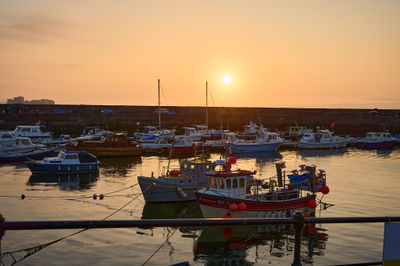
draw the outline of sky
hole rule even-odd
[[[378,0],[295,1],[241,0],[204,0],[200,1],[180,0],[149,0],[145,1],[125,0],[108,1],[104,0],[0,0],[0,100],[22,95],[27,99],[53,99],[58,104],[151,105],[157,105],[157,79],[161,80],[162,90],[161,105],[204,106],[206,101],[205,86],[207,80],[210,91],[209,106],[256,107],[379,108],[400,109],[400,1]]]

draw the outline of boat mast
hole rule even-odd
[[[206,125],[208,129],[208,83],[206,80]]]
[[[158,79],[158,115],[159,125],[159,129],[161,129],[161,116],[160,101],[160,79]]]

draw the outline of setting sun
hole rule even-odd
[[[226,84],[227,84],[231,83],[232,80],[230,76],[229,75],[225,75],[223,78],[223,82]]]

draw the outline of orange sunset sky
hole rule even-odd
[[[114,1],[0,0],[0,82],[1,100],[21,95],[28,99],[48,98],[64,104],[157,105],[157,78],[160,78],[165,97],[161,99],[163,105],[203,106],[205,102],[205,82],[208,81],[214,102],[210,99],[210,106],[285,107],[380,108],[400,108],[400,1],[341,0],[337,1],[272,1],[262,0],[236,1],[210,0],[194,1],[184,0]]]

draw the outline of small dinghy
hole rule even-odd
[[[98,167],[99,163],[96,157],[88,152],[82,151],[61,151],[57,157],[49,157],[45,158],[41,161],[36,161],[28,162],[27,164],[33,175],[34,174],[64,174],[79,173],[94,172],[98,171]]]

